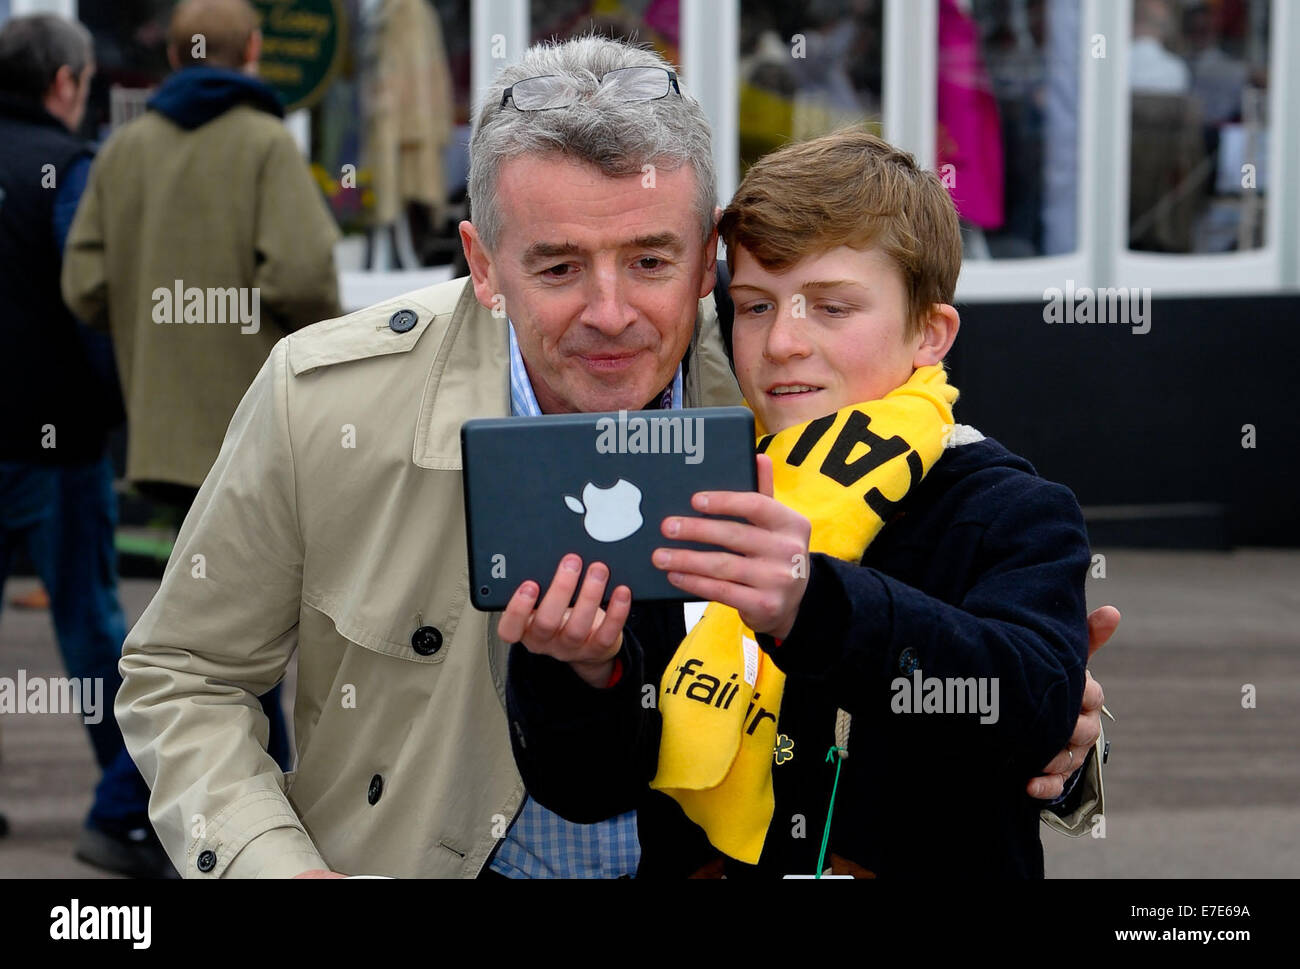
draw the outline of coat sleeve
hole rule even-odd
[[[87,184],[82,194],[65,244],[61,276],[61,289],[64,302],[75,316],[95,329],[108,331],[108,288],[104,247],[104,232],[98,188],[102,165],[95,161],[91,168]]]
[[[157,594],[125,641],[120,667],[124,679],[114,706],[126,744],[151,789],[150,816],[170,859],[185,877],[292,876],[308,869],[327,868],[285,795],[283,774],[266,751],[269,727],[257,699],[282,680],[296,644],[302,586],[303,544],[298,526],[294,461],[290,440],[286,340],[279,341],[237,409],[217,459],[183,525]]]
[[[592,823],[636,809],[646,795],[657,765],[661,721],[656,707],[658,687],[667,658],[653,650],[649,659],[631,630],[625,630],[623,650],[619,654],[624,673],[614,687],[595,690],[574,674],[566,663],[528,652],[521,643],[512,645],[507,684],[507,709],[516,764],[530,796],[555,813],[574,823]],[[648,703],[645,685],[653,686]]]
[[[341,234],[291,136],[285,132],[273,139],[259,175],[255,247],[254,285],[260,290],[261,305],[278,325],[290,332],[321,320],[341,316],[333,249]]]
[[[972,581],[961,602],[954,605],[928,595],[875,569],[813,554],[808,587],[792,632],[778,647],[765,637],[772,659],[787,675],[821,677],[840,708],[852,714],[863,709],[887,710],[913,688],[913,670],[923,678],[984,680],[990,695],[996,686],[996,719],[983,723],[978,715],[906,718],[914,740],[951,750],[968,749],[991,766],[1030,778],[1064,747],[1075,726],[1083,695],[1087,654],[1087,633],[1084,585],[1090,554],[1081,513],[1068,488],[1030,477],[1026,488],[1007,489],[998,512],[985,530],[971,567]]]

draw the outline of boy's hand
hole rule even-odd
[[[610,570],[601,562],[591,563],[575,605],[569,606],[582,569],[582,561],[575,553],[562,558],[546,595],[539,604],[535,603],[540,591],[536,582],[523,582],[510,600],[498,624],[498,636],[507,643],[520,642],[531,652],[552,657],[570,664],[576,674],[594,688],[604,688],[612,675],[614,660],[622,647],[622,632],[631,607],[631,592],[627,586],[617,586],[611,595],[608,610],[599,608]]]
[[[810,520],[774,499],[771,457],[757,455],[758,492],[701,492],[693,495],[692,506],[701,513],[745,519],[741,522],[689,517],[668,517],[660,527],[667,538],[717,545],[730,551],[704,551],[675,548],[656,548],[651,561],[667,573],[670,583],[699,599],[715,601],[734,607],[751,630],[778,638],[788,637],[808,583]]]

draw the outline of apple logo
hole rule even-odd
[[[564,496],[566,506],[573,512],[584,515],[584,526],[589,536],[599,542],[617,542],[635,533],[643,524],[640,504],[642,495],[639,489],[629,481],[620,478],[611,488],[603,489],[589,483],[584,486],[581,500],[569,495]]]

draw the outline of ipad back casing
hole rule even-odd
[[[544,595],[563,555],[573,552],[582,557],[584,570],[592,561],[603,561],[611,571],[605,594],[621,583],[631,588],[634,601],[680,601],[692,598],[671,585],[650,559],[655,547],[706,547],[665,539],[659,527],[668,515],[699,515],[690,505],[691,495],[702,490],[756,491],[753,414],[743,406],[470,420],[462,426],[461,437],[471,601],[478,610],[502,610],[520,584],[529,579],[537,581]]]

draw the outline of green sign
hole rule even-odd
[[[278,92],[288,111],[311,107],[318,102],[336,74],[343,51],[346,26],[341,0],[252,0],[259,15],[263,43],[258,75]]]

